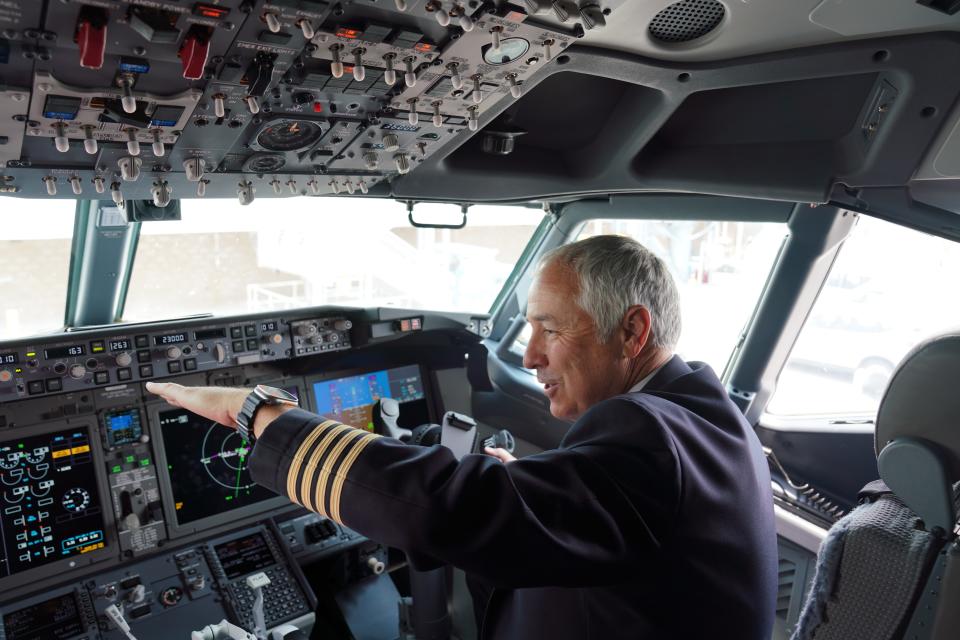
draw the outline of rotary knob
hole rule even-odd
[[[396,168],[399,174],[403,175],[409,172],[411,167],[409,157],[404,153],[397,153],[394,157]]]
[[[75,364],[69,367],[69,375],[73,378],[78,380],[83,378],[86,374],[86,368],[81,364]]]
[[[227,355],[227,351],[223,344],[217,343],[214,347],[213,351],[216,359],[218,363],[222,363],[226,361]]]
[[[282,344],[283,336],[278,333],[263,336],[263,341],[268,344],[278,345]]]
[[[317,334],[317,329],[316,325],[312,324],[304,324],[297,327],[297,335],[301,337],[308,337]]]
[[[4,383],[12,381],[13,375],[10,371],[6,370],[0,370],[0,383]]]
[[[127,352],[121,352],[115,356],[116,364],[120,367],[128,367],[132,362],[132,356]]]
[[[334,329],[338,331],[346,331],[352,328],[353,325],[351,321],[347,319],[341,319],[334,322]]]
[[[176,346],[171,346],[166,349],[165,354],[167,358],[172,360],[180,358],[182,354],[182,350]]]
[[[399,141],[398,137],[394,134],[385,134],[382,140],[384,151],[393,153],[399,149]]]

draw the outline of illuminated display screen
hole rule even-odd
[[[428,422],[429,418],[423,383],[418,365],[413,365],[334,379],[314,381],[312,385],[314,398],[314,406],[317,413],[349,425],[373,430],[372,408],[375,402],[382,397],[394,398],[401,403],[399,425],[406,428],[412,428]]]
[[[7,640],[42,640],[51,639],[58,640],[75,636],[81,634],[84,630],[80,609],[74,593],[68,593],[4,615],[3,626]]]
[[[250,452],[246,442],[235,431],[183,409],[164,410],[158,414],[177,523],[182,525],[276,497],[276,494],[254,483],[247,468],[247,459]]]
[[[272,565],[276,562],[261,533],[257,533],[224,543],[215,546],[215,551],[228,580],[231,580]]]
[[[9,353],[5,354],[0,354],[0,365],[11,364],[15,364],[19,363],[19,357],[17,353]]]
[[[45,358],[50,359],[65,358],[82,356],[86,354],[86,349],[84,345],[74,345],[45,350]]]
[[[188,341],[188,337],[186,333],[178,333],[176,334],[170,334],[159,336],[155,336],[154,341],[156,345],[178,344],[183,343]]]
[[[89,439],[85,429],[69,429],[50,434],[0,442],[0,482],[4,490],[0,494],[0,530],[3,542],[0,577],[8,576],[62,559],[104,548],[104,522]]]
[[[130,409],[121,411],[109,412],[104,415],[103,419],[108,446],[113,447],[138,442],[143,434],[140,414],[137,409]]]
[[[114,339],[109,342],[109,347],[111,352],[117,352],[130,350],[133,348],[132,344],[129,339],[123,338],[119,339]]]

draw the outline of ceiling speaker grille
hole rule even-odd
[[[651,38],[658,42],[675,44],[695,40],[709,33],[719,25],[725,15],[725,7],[716,0],[683,0],[668,6],[656,14],[650,23],[648,28]]]

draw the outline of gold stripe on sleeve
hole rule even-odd
[[[321,515],[328,516],[324,508],[324,497],[326,490],[327,481],[339,458],[342,452],[346,449],[348,445],[352,448],[353,444],[357,439],[354,435],[358,435],[362,438],[364,431],[356,429],[356,434],[351,434],[342,438],[324,461],[313,494],[315,505],[315,511]]]
[[[304,472],[300,487],[300,494],[303,500],[302,503],[305,508],[312,510],[317,510],[311,503],[311,498],[313,494],[310,488],[314,474],[319,462],[326,451],[338,436],[354,428],[332,421],[332,425],[327,431],[325,436],[321,442],[315,446],[309,458],[306,463]]]
[[[339,524],[343,524],[340,515],[340,498],[344,484],[350,469],[361,452],[369,442],[370,442],[382,436],[367,433],[355,443],[337,472],[331,491],[330,504],[330,518]]]
[[[296,481],[303,460],[315,441],[325,432],[326,428],[333,424],[338,424],[332,420],[326,420],[311,431],[297,450],[291,462],[287,472],[286,492],[289,498],[295,502],[300,503],[297,499],[297,494],[295,493]]]

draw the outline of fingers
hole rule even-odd
[[[516,460],[516,458],[504,449],[500,448],[493,448],[485,447],[484,452],[489,455],[498,459],[505,464]]]
[[[147,391],[161,397],[169,403],[177,406],[181,406],[178,401],[183,395],[187,388],[175,383],[169,383],[147,382],[145,386]]]

